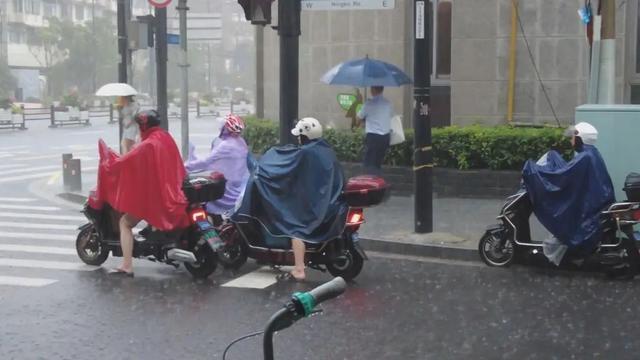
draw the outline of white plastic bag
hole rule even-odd
[[[402,124],[401,116],[397,115],[391,119],[390,128],[391,126],[390,139],[390,145],[394,145],[402,143],[405,141],[405,136]]]

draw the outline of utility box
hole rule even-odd
[[[587,104],[576,107],[575,123],[587,122],[593,125],[598,131],[598,138],[596,146],[602,155],[612,179],[617,201],[627,200],[623,190],[625,177],[631,172],[640,172],[640,105],[611,105]]]

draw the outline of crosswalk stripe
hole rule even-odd
[[[45,173],[31,174],[29,175],[19,176],[4,178],[0,178],[0,183],[13,182],[25,180],[43,178],[51,176],[56,173],[54,172],[47,172]]]
[[[11,244],[0,244],[0,251],[14,252],[37,253],[47,254],[64,255],[76,255],[76,249],[55,247],[39,246],[21,245]]]
[[[0,197],[0,201],[5,202],[32,202],[38,200],[35,198],[23,198],[5,197]]]
[[[12,154],[0,154],[0,158],[7,158],[15,156]]]
[[[36,233],[14,232],[10,232],[0,231],[0,239],[8,238],[15,239],[45,240],[56,241],[76,241],[76,235],[51,234],[43,233]]]
[[[59,215],[36,214],[32,213],[26,213],[4,212],[0,212],[0,218],[34,219],[47,220],[63,220],[76,221],[80,222],[87,219],[81,216]]]
[[[244,275],[221,285],[223,287],[245,288],[262,289],[266,288],[277,282],[275,273],[268,267],[264,267]]]
[[[6,146],[0,147],[0,151],[8,151],[21,149],[28,148],[28,146],[26,145],[20,145],[18,146]]]
[[[35,223],[13,222],[0,222],[0,227],[10,227],[30,229],[36,229],[59,230],[77,230],[77,226],[73,225],[46,224]]]
[[[57,169],[61,168],[61,165],[48,165],[46,166],[32,167],[21,169],[19,169],[4,171],[2,175],[6,175],[23,173],[40,171],[44,170],[48,170]]]
[[[4,285],[7,286],[12,286],[35,287],[40,287],[49,285],[57,282],[57,280],[41,278],[13,277],[15,276],[0,276],[0,286]]]
[[[0,209],[11,210],[23,210],[44,211],[58,211],[62,210],[58,207],[46,206],[36,206],[18,205],[14,205],[0,204]]]
[[[51,159],[60,159],[61,161],[62,157],[60,153],[56,155],[42,155],[36,156],[22,157],[18,158],[18,160],[23,161],[40,160]],[[74,154],[74,155],[73,159],[87,160],[93,160],[93,158],[86,156],[86,152],[83,152],[78,154]],[[76,155],[80,155],[81,156],[76,156]]]
[[[41,269],[60,270],[85,271],[94,271],[99,267],[90,266],[80,263],[73,262],[51,261],[36,260],[26,259],[22,259],[0,258],[0,266],[9,267],[37,268]]]
[[[28,165],[24,164],[2,164],[4,165],[0,165],[0,170],[6,169],[17,168],[25,167]]]

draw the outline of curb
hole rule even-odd
[[[401,255],[405,255],[427,257],[446,259],[450,260],[473,261],[475,262],[480,261],[478,253],[475,249],[462,248],[456,247],[451,247],[433,244],[421,244],[421,245],[388,241],[375,239],[361,238],[360,241],[366,251],[373,251],[385,253],[391,253]]]
[[[366,251],[371,251],[404,255],[428,257],[452,260],[471,261],[479,262],[479,257],[477,251],[473,249],[454,247],[450,247],[432,244],[421,244],[421,245],[388,241],[375,239],[361,238],[360,241]],[[56,196],[76,204],[84,204],[87,198],[83,195],[72,193],[61,193]]]

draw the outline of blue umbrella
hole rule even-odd
[[[344,62],[336,66],[330,70],[323,76],[321,80],[326,83],[332,85],[344,85],[360,87],[379,86],[401,86],[412,82],[410,78],[404,72],[394,65],[382,61],[371,59],[367,56],[366,58]]]

